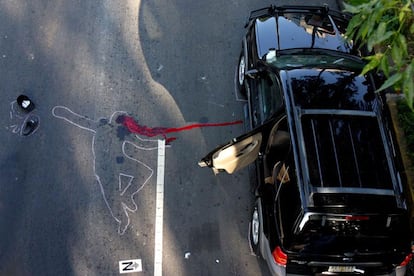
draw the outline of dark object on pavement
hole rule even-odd
[[[17,98],[17,102],[20,107],[25,111],[27,112],[31,112],[35,107],[34,103],[25,95],[19,95]]]
[[[39,124],[39,120],[37,116],[29,116],[25,122],[24,123],[22,127],[22,135],[27,136],[33,133],[37,128]]]

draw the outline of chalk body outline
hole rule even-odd
[[[127,221],[124,222],[114,213],[113,206],[109,203],[108,198],[105,192],[105,188],[101,177],[97,171],[97,164],[96,160],[97,156],[95,149],[96,149],[96,138],[97,130],[92,127],[97,126],[101,120],[106,120],[106,118],[102,117],[97,120],[90,119],[86,116],[81,115],[73,111],[69,107],[59,105],[52,107],[52,115],[56,118],[61,119],[77,127],[90,132],[93,133],[92,144],[93,166],[93,172],[99,185],[102,196],[106,205],[109,210],[112,217],[118,224],[118,235],[124,235],[130,224],[129,212],[134,213],[139,209],[133,197],[140,192],[147,184],[155,172],[149,165],[129,155],[126,150],[126,146],[129,145],[135,149],[149,151],[158,149],[158,146],[150,147],[143,147],[126,140],[122,141],[121,150],[122,155],[129,160],[141,165],[148,170],[149,174],[139,186],[138,188],[129,195],[129,201],[132,205],[132,208],[122,201],[121,202],[121,207]],[[123,172],[119,172],[117,176],[118,182],[117,189],[116,189],[121,197],[125,195],[126,191],[130,188],[135,178],[135,176],[131,174]],[[128,113],[124,111],[116,111],[109,117],[108,124],[112,124],[117,114],[123,115]],[[73,120],[71,120],[67,117],[55,114],[57,109],[61,109],[69,113]],[[157,139],[142,139],[137,134],[132,135],[141,142],[157,143]],[[122,178],[128,178],[129,180],[126,186],[122,187]],[[83,121],[83,124],[75,122],[75,120]]]

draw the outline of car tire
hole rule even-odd
[[[253,208],[250,220],[249,227],[249,241],[252,253],[257,256],[260,257],[260,231],[261,233],[260,217],[259,210],[257,202],[256,202]]]
[[[243,51],[242,49],[242,52],[239,57],[238,64],[236,70],[236,79],[235,81],[237,90],[244,96],[246,96],[245,78],[246,66],[247,66]]]

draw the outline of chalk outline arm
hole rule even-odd
[[[65,121],[82,129],[87,130],[91,132],[96,133],[96,128],[98,124],[98,122],[80,114],[76,113],[67,107],[65,106],[58,106],[60,105],[53,107],[52,111],[52,115],[56,118],[62,119]],[[64,110],[66,116],[63,115],[59,115],[55,112],[58,110]]]

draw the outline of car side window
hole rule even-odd
[[[266,147],[265,154],[266,164],[270,172],[278,162],[286,159],[290,151],[291,146],[291,142],[287,122],[287,117],[283,116],[273,127],[270,132]]]
[[[277,215],[277,226],[280,238],[286,246],[291,240],[294,226],[296,220],[300,214],[301,210],[301,205],[299,192],[295,176],[294,164],[292,158],[288,158],[285,162],[281,163],[277,176],[276,183],[275,182],[277,191],[275,201],[275,212]]]
[[[277,224],[277,231],[279,234],[279,238],[284,242],[288,242],[291,237],[291,233],[295,223],[296,219],[300,213],[301,209],[300,197],[296,179],[293,153],[291,150],[291,144],[289,131],[286,116],[283,116],[275,125],[270,132],[267,148],[265,152],[265,158],[266,164],[269,168],[273,168],[271,172],[272,176],[266,183],[272,183],[274,190],[274,205]]]
[[[283,104],[282,97],[281,89],[279,84],[274,74],[266,74],[260,79],[258,88],[260,105],[261,109],[261,117],[263,122],[270,118],[273,114],[281,108]]]

